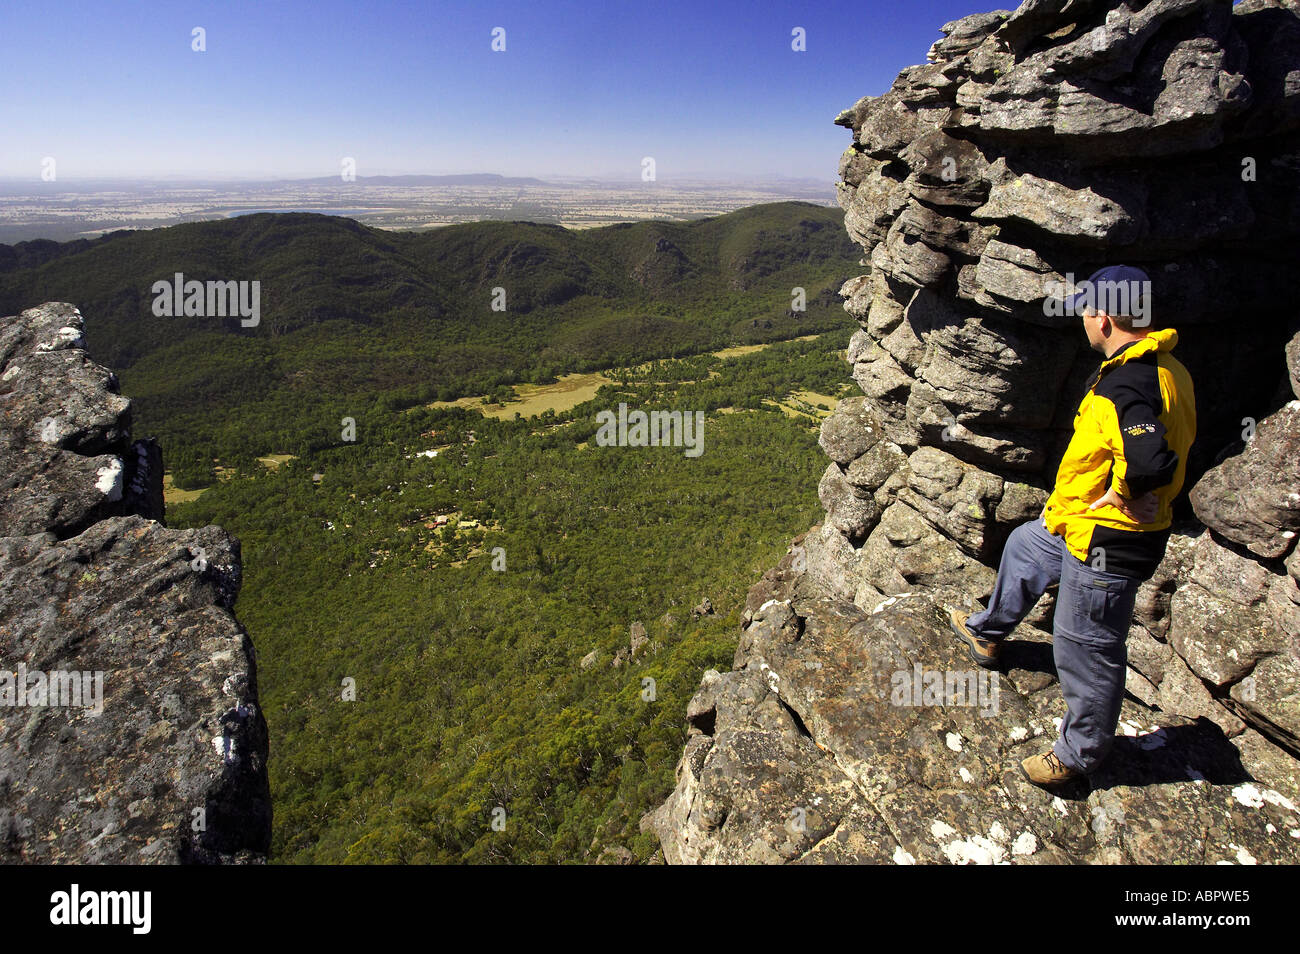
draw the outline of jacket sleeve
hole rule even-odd
[[[1112,481],[1115,490],[1124,498],[1138,497],[1173,482],[1180,458],[1169,446],[1166,437],[1166,429],[1159,419],[1160,403],[1158,387],[1153,397],[1150,387],[1139,387],[1136,382],[1116,381],[1107,395],[1114,408],[1115,417],[1107,431],[1107,442],[1113,454]]]

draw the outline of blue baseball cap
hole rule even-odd
[[[1063,305],[1067,314],[1081,315],[1085,309],[1105,311],[1114,315],[1149,316],[1151,283],[1148,274],[1140,268],[1124,265],[1104,267],[1078,286],[1080,290],[1076,294],[1065,299]]]

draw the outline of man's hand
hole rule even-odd
[[[1139,524],[1149,523],[1154,519],[1158,510],[1158,497],[1154,491],[1137,498],[1127,499],[1120,496],[1112,486],[1102,497],[1092,503],[1089,508],[1090,511],[1109,505],[1114,507]]]

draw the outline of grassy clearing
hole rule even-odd
[[[538,416],[548,410],[562,413],[594,398],[601,386],[616,383],[602,372],[564,374],[556,383],[544,385],[521,384],[514,387],[520,399],[503,404],[484,404],[481,396],[464,397],[451,402],[436,402],[426,405],[430,410],[456,407],[480,411],[485,417],[512,420],[517,413],[526,418]]]
[[[295,455],[283,454],[272,454],[257,458],[260,464],[261,463],[269,469],[276,469],[291,460],[297,459]]]
[[[772,345],[782,342],[768,342],[757,344],[736,346],[712,352],[713,356],[724,360],[764,350]],[[815,339],[819,336],[815,334],[797,337],[789,340],[794,341],[803,341]]]
[[[185,490],[175,487],[172,475],[168,472],[163,475],[163,490],[164,502],[168,505],[188,502],[198,499],[207,488],[192,490]]]
[[[594,398],[602,386],[617,383],[607,372],[565,374],[552,384],[542,385],[522,384],[514,386],[519,399],[502,404],[483,404],[483,396],[469,396],[450,401],[434,402],[424,406],[430,409],[440,409],[456,407],[480,411],[484,416],[501,420],[513,420],[516,413],[525,418],[538,416],[548,410],[562,413]],[[712,352],[712,356],[726,360],[764,350],[779,342],[769,342],[760,344],[737,346]],[[815,399],[809,403],[827,402],[833,407],[837,399],[805,392]],[[802,341],[816,339],[818,335],[807,335],[789,340]],[[652,366],[648,363],[631,370],[644,371]],[[710,378],[717,377],[718,371],[710,372]]]

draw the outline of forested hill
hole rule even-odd
[[[609,321],[624,316],[603,311],[659,305],[676,314],[659,329],[704,346],[730,342],[730,335],[767,340],[789,337],[788,326],[753,336],[735,325],[741,314],[704,312],[692,307],[744,293],[743,300],[769,307],[751,311],[774,319],[789,309],[791,284],[834,268],[854,270],[859,256],[843,231],[842,211],[795,201],[758,206],[690,223],[648,222],[574,231],[551,225],[498,221],[461,224],[419,233],[375,230],[348,219],[307,213],[257,214],[151,230],[116,232],[99,239],[61,243],[35,241],[0,247],[0,307],[14,313],[38,300],[74,300],[88,319],[88,345],[118,371],[202,336],[239,334],[263,339],[314,331],[325,322],[341,322],[330,332],[409,333],[414,325],[451,343],[499,346],[523,361],[549,347],[545,360],[557,363],[574,351],[599,360],[663,355],[656,341],[645,354],[593,346]],[[242,330],[237,319],[153,317],[151,285],[178,272],[197,280],[258,280],[262,287],[260,327]],[[492,288],[506,288],[506,311],[492,311]]]
[[[304,213],[258,214],[64,243],[36,241],[0,247],[0,313],[15,313],[42,301],[74,301],[86,317],[87,347],[120,376],[136,405],[138,432],[158,434],[175,457],[202,443],[213,456],[300,451],[337,438],[338,412],[357,415],[380,400],[389,412],[403,405],[488,392],[499,385],[544,381],[561,372],[595,369],[832,329],[844,322],[837,285],[858,269],[859,252],[845,235],[842,211],[797,201],[761,205],[690,223],[643,222],[581,231],[520,222],[479,222],[417,233],[376,230],[347,219]],[[188,280],[260,281],[260,325],[245,329],[236,318],[154,317],[152,285],[179,272]],[[792,309],[792,288],[806,290],[807,310]],[[505,310],[492,310],[494,288],[505,289]]]

